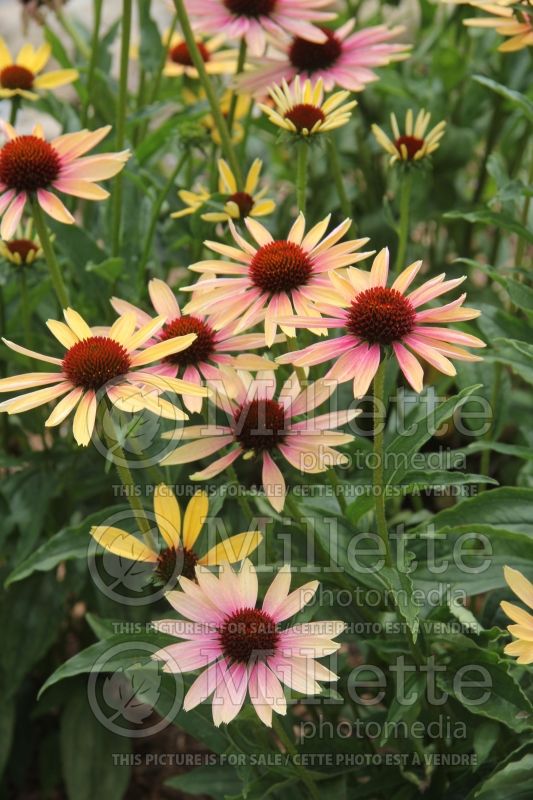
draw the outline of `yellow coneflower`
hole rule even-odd
[[[33,221],[30,219],[24,228],[20,227],[16,233],[16,237],[8,241],[0,241],[0,256],[16,266],[24,266],[33,264],[35,261],[43,257],[43,251],[39,239],[33,235]]]
[[[404,133],[401,132],[395,113],[391,113],[391,126],[394,138],[390,139],[384,131],[376,124],[372,125],[372,131],[377,141],[386,152],[391,155],[390,162],[391,166],[398,161],[420,161],[428,156],[438,149],[440,141],[444,133],[446,125],[445,121],[440,122],[426,134],[427,129],[432,115],[423,109],[419,111],[415,121],[412,109],[408,109],[405,119]]]
[[[80,75],[76,69],[63,69],[40,74],[47,64],[51,55],[51,47],[47,42],[35,49],[31,44],[25,43],[14,60],[4,39],[0,37],[0,98],[22,97],[28,100],[37,100],[39,96],[35,90],[56,88],[74,82]]]
[[[273,124],[292,133],[307,136],[331,131],[346,124],[350,118],[352,109],[358,104],[355,100],[345,103],[350,94],[348,91],[339,91],[324,100],[323,82],[320,78],[315,84],[310,80],[305,80],[302,84],[298,76],[290,87],[284,79],[280,86],[275,85],[268,91],[274,103],[274,108],[264,104],[258,104]]]

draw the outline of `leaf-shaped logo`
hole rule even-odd
[[[152,565],[146,562],[132,560],[118,556],[106,550],[103,554],[103,566],[106,573],[116,579],[109,588],[113,589],[120,584],[132,591],[139,593],[143,591],[153,573],[153,569]]]
[[[120,716],[133,724],[140,724],[151,714],[153,707],[159,698],[160,692],[161,677],[159,673],[158,666],[154,661],[143,665],[138,664],[126,669],[121,669],[105,679],[102,691],[103,698],[108,706],[115,710],[115,714],[109,720],[114,721]]]

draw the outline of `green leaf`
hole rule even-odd
[[[113,285],[121,276],[125,265],[125,259],[119,257],[114,258],[109,258],[99,263],[95,264],[93,262],[89,262],[85,268],[87,272],[94,273],[101,277],[109,283]]]
[[[139,25],[141,33],[140,54],[141,64],[145,70],[152,73],[159,69],[164,55],[164,48],[160,31],[151,16],[149,3],[139,3],[139,12],[140,16]]]
[[[483,483],[493,485],[498,485],[498,481],[486,476],[475,474],[450,471],[445,471],[423,472],[410,472],[403,478],[404,490],[407,494],[416,490],[433,487],[442,488],[450,486],[457,486]]]
[[[121,800],[126,790],[130,779],[131,765],[122,763],[120,757],[131,753],[131,739],[109,730],[97,720],[90,706],[85,687],[81,687],[72,695],[61,717],[60,736],[62,769],[69,800],[92,800],[96,797],[106,800]]]
[[[404,682],[403,693],[405,699],[401,703],[397,693],[394,694],[387,714],[386,723],[383,727],[384,733],[379,743],[382,748],[395,733],[395,728],[399,723],[409,725],[419,718],[423,706],[427,680],[426,674],[419,672],[413,672],[408,674]]]
[[[529,753],[525,755],[519,760],[508,763],[501,769],[497,770],[468,796],[468,800],[501,800],[505,798],[509,800],[529,800],[533,795],[533,754]]]
[[[471,211],[461,210],[447,212],[442,216],[446,219],[461,219],[469,222],[473,224],[481,224],[497,228],[501,228],[516,234],[528,242],[533,243],[533,233],[527,228],[519,222],[504,212],[493,212],[487,209],[484,208]]]
[[[406,572],[388,568],[383,568],[380,573],[388,583],[388,587],[394,599],[394,603],[397,609],[407,624],[413,636],[413,641],[416,641],[419,629],[419,617],[421,606],[415,602],[413,596],[413,583],[410,577]]]
[[[514,105],[521,109],[529,120],[533,122],[533,103],[523,94],[482,75],[473,75],[473,80],[482,85],[490,89],[499,95],[510,101]]]
[[[512,279],[508,279],[506,283],[512,302],[520,308],[526,311],[533,311],[533,289],[528,286],[525,283],[521,283]]]
[[[62,562],[73,559],[86,559],[90,540],[89,533],[91,526],[100,524],[112,515],[127,510],[128,506],[113,506],[100,511],[88,517],[81,523],[64,528],[43,544],[16,567],[6,580],[6,587],[27,577],[36,571],[47,572]]]
[[[472,525],[483,524],[498,529],[505,529],[513,532],[533,535],[533,489],[516,487],[501,487],[469,498],[454,506],[438,513],[430,520],[436,531],[449,527],[459,531],[466,531],[471,529]],[[420,525],[415,531],[420,530]]]
[[[228,795],[238,795],[241,790],[241,782],[234,767],[228,765],[208,766],[197,768],[182,775],[174,776],[165,782],[166,786],[194,796],[207,795],[216,800],[223,800]]]
[[[514,339],[507,339],[502,338],[494,340],[494,345],[493,350],[488,353],[485,360],[498,362],[508,366],[518,375],[529,384],[533,384],[533,346],[527,342]]]

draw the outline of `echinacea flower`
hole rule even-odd
[[[264,321],[265,339],[267,346],[271,346],[275,339],[280,317],[320,315],[320,304],[337,304],[337,292],[333,289],[328,272],[354,264],[368,257],[371,253],[357,251],[368,242],[368,238],[339,242],[352,225],[348,218],[326,236],[331,214],[305,234],[305,215],[300,214],[289,232],[287,239],[275,240],[266,228],[256,221],[246,217],[244,222],[256,244],[251,244],[239,234],[230,220],[229,226],[237,247],[211,241],[204,242],[208,248],[226,257],[224,261],[207,260],[190,265],[193,272],[209,273],[200,284],[182,288],[195,293],[185,308],[185,313],[210,313],[216,328],[239,319],[235,328],[236,332]],[[294,328],[290,322],[285,321],[280,327],[287,336],[295,336]]]
[[[33,264],[35,261],[43,257],[43,252],[40,241],[33,233],[33,224],[31,218],[22,229],[21,227],[16,233],[16,237],[6,242],[0,240],[0,256],[16,266],[24,266]]]
[[[353,33],[355,22],[352,18],[338,29],[322,28],[327,39],[322,43],[309,41],[298,35],[287,42],[280,40],[275,50],[261,58],[249,60],[249,69],[238,80],[239,89],[255,95],[265,96],[271,84],[280,84],[283,79],[290,84],[298,74],[303,79],[308,78],[315,82],[321,79],[325,90],[330,91],[338,86],[349,91],[360,92],[369,83],[378,79],[374,69],[408,57],[409,45],[389,42],[403,32],[403,28],[399,26],[390,29],[383,25],[365,28]]]
[[[331,6],[332,0],[184,0],[194,29],[209,34],[221,34],[230,39],[244,39],[251,54],[260,55],[265,51],[269,36],[289,34],[314,42],[325,42],[325,37],[321,30],[314,24],[334,19],[336,13],[320,11],[322,7]]]
[[[181,591],[168,592],[166,596],[172,606],[185,620],[166,619],[153,623],[157,629],[186,641],[169,645],[155,653],[152,658],[166,662],[163,668],[165,672],[203,670],[190,687],[183,701],[184,710],[189,711],[212,696],[213,723],[217,726],[231,722],[238,714],[248,694],[259,719],[271,728],[273,712],[286,715],[287,704],[282,684],[307,696],[320,694],[322,690],[318,681],[333,682],[338,677],[315,659],[334,654],[341,645],[335,639],[344,631],[345,625],[342,621],[320,621],[303,623],[288,627],[281,625],[312,600],[319,586],[318,581],[311,581],[290,592],[291,577],[290,566],[286,565],[280,569],[266,592],[261,608],[257,608],[258,590],[257,572],[247,559],[238,573],[228,566],[215,575],[200,567],[196,568],[196,582],[180,577]]]
[[[485,12],[491,16],[469,18],[464,20],[464,25],[471,27],[492,28],[499,34],[508,38],[497,48],[501,52],[515,52],[533,46],[533,10],[530,3],[517,3],[513,0],[468,0],[468,5]]]
[[[106,525],[94,526],[90,532],[93,538],[106,550],[123,558],[153,564],[154,576],[163,586],[175,585],[180,575],[194,580],[196,566],[200,565],[208,567],[241,561],[252,553],[263,540],[260,531],[249,531],[228,537],[215,544],[203,555],[198,555],[195,549],[197,541],[208,515],[209,503],[207,493],[198,490],[188,503],[182,522],[181,510],[172,489],[161,483],[154,491],[154,514],[159,532],[165,544],[160,550],[153,550],[136,537],[121,529]]]
[[[205,381],[213,380],[219,382],[224,379],[220,370],[226,366],[248,370],[260,370],[271,369],[275,366],[267,359],[246,351],[264,347],[264,337],[258,333],[235,336],[230,325],[216,331],[203,315],[183,316],[178,302],[171,288],[161,279],[151,279],[148,287],[151,300],[156,313],[165,318],[165,323],[153,340],[146,341],[147,346],[179,336],[195,334],[197,338],[187,349],[167,355],[158,366],[150,370],[160,375],[174,378],[181,373],[184,380],[199,387]],[[144,311],[121,299],[113,297],[111,303],[117,314],[135,313],[138,326],[143,327],[150,323],[150,316]],[[197,412],[201,411],[203,398],[196,393],[188,395],[184,390],[183,401],[190,412]]]
[[[34,199],[46,213],[59,222],[73,224],[75,219],[52,190],[89,200],[105,200],[110,194],[95,182],[111,178],[123,168],[130,155],[128,151],[84,156],[87,152],[100,143],[111,129],[110,125],[91,132],[86,130],[61,135],[50,142],[46,141],[40,124],[35,126],[31,135],[19,135],[12,126],[4,122],[2,126],[8,140],[0,149],[0,213],[3,217],[0,233],[1,239],[10,239],[18,226],[28,200]]]
[[[51,56],[51,46],[46,42],[36,49],[30,44],[25,44],[14,60],[4,39],[0,36],[0,98],[6,98],[21,97],[27,100],[36,100],[40,96],[33,90],[50,89],[57,88],[73,82],[80,76],[76,69],[63,69],[41,74]]]
[[[35,352],[5,339],[4,343],[17,353],[57,366],[59,370],[52,372],[35,372],[0,379],[0,393],[40,387],[47,387],[6,400],[0,404],[0,410],[12,414],[22,413],[62,397],[44,424],[49,427],[60,425],[76,408],[73,424],[74,438],[79,445],[88,446],[93,432],[98,402],[105,396],[113,404],[126,411],[137,411],[145,408],[158,415],[174,420],[187,419],[187,415],[169,402],[159,397],[160,392],[187,393],[205,396],[209,393],[205,388],[169,377],[162,377],[140,368],[187,348],[196,340],[196,334],[175,337],[144,349],[139,349],[162,328],[166,318],[158,317],[135,332],[136,318],[134,314],[126,314],[118,319],[109,330],[91,329],[83,318],[71,308],[64,310],[65,323],[54,320],[47,320],[48,328],[66,350],[62,359]]]
[[[317,474],[347,462],[347,457],[333,448],[352,442],[353,436],[332,430],[353,420],[361,411],[357,409],[326,413],[313,418],[312,411],[329,399],[334,390],[334,383],[319,381],[303,389],[295,375],[291,375],[276,396],[276,380],[274,372],[259,373],[255,379],[249,374],[239,371],[237,393],[231,383],[231,398],[222,381],[212,399],[228,418],[225,425],[209,425],[203,424],[181,428],[178,433],[163,434],[163,438],[191,440],[166,456],[162,463],[166,465],[184,464],[200,460],[229,447],[229,451],[206,468],[190,476],[191,480],[208,480],[218,475],[242,456],[246,459],[256,458],[262,466],[262,484],[267,498],[276,511],[282,511],[285,501],[286,488],[284,476],[272,457],[276,454],[282,456],[296,469],[303,473]]]
[[[302,83],[297,75],[291,87],[283,80],[281,86],[274,86],[268,91],[274,103],[274,107],[262,104],[258,104],[272,123],[292,133],[308,136],[331,131],[344,125],[349,121],[352,109],[357,105],[357,101],[344,102],[349,96],[349,92],[345,91],[337,92],[324,100],[323,84],[321,78],[315,83],[308,79]]]
[[[406,113],[404,133],[401,132],[395,114],[391,113],[391,126],[394,138],[391,140],[377,124],[372,124],[372,132],[380,145],[390,156],[390,166],[399,160],[405,162],[417,162],[432,154],[439,146],[440,140],[444,134],[446,122],[442,120],[426,134],[427,129],[432,115],[423,109],[419,111],[415,121],[413,112],[410,108]]]
[[[336,359],[325,377],[341,382],[353,380],[354,397],[359,398],[365,395],[377,371],[386,348],[391,348],[407,381],[417,393],[423,390],[423,370],[416,356],[421,357],[436,369],[447,375],[456,375],[456,370],[449,358],[467,361],[481,360],[462,347],[485,347],[485,343],[473,335],[444,327],[435,327],[434,323],[460,322],[477,318],[481,312],[462,306],[467,294],[443,306],[417,311],[420,306],[433,300],[461,284],[466,277],[446,281],[444,273],[432,278],[413,291],[406,293],[422,265],[421,261],[414,262],[397,277],[389,289],[387,285],[389,266],[389,252],[385,247],[376,257],[369,273],[353,267],[346,271],[346,275],[332,274],[331,278],[344,302],[344,308],[331,309],[331,318],[299,318],[294,324],[298,327],[306,327],[319,324],[324,327],[344,330],[338,338],[313,344],[295,353],[288,353],[276,359],[280,363],[289,363],[299,367],[308,367]]]
[[[240,191],[235,177],[227,162],[223,159],[219,159],[218,163],[219,179],[219,193],[224,204],[224,211],[207,212],[201,215],[203,220],[216,223],[228,221],[230,219],[243,219],[247,217],[261,217],[271,214],[275,209],[274,201],[264,197],[267,191],[267,186],[256,193],[262,167],[262,160],[256,159],[253,163],[246,178],[244,188]],[[172,218],[179,218],[194,213],[207,204],[211,199],[211,195],[205,188],[201,187],[198,193],[183,190],[179,192],[179,196],[188,207],[172,214]]]
[[[234,73],[236,69],[237,55],[236,50],[222,49],[221,46],[225,40],[223,36],[216,36],[209,39],[197,38],[196,43],[208,74],[214,75]],[[179,33],[174,32],[169,40],[168,32],[163,38],[163,42],[168,52],[163,74],[168,77],[176,77],[185,76],[189,78],[198,78],[198,73],[193,63],[186,41]]]
[[[512,619],[515,624],[508,626],[508,631],[516,639],[504,647],[504,654],[517,657],[517,664],[533,664],[533,615],[515,604],[503,600],[500,605],[505,614]],[[504,566],[504,576],[507,583],[514,593],[529,609],[533,610],[533,584],[519,571],[508,566]]]

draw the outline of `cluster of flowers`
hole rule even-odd
[[[208,240],[204,246],[219,256],[189,266],[201,279],[182,289],[191,296],[182,310],[169,284],[154,278],[147,287],[154,313],[116,297],[110,301],[119,318],[110,326],[91,327],[74,309],[64,308],[64,321],[49,320],[46,325],[65,350],[61,357],[39,353],[10,341],[5,342],[15,352],[55,366],[53,372],[34,372],[0,379],[0,392],[31,391],[4,401],[0,409],[14,415],[59,399],[44,425],[59,426],[74,412],[73,435],[79,445],[87,446],[96,430],[98,406],[105,401],[128,413],[146,410],[176,423],[189,420],[174,398],[180,395],[188,412],[199,413],[208,395],[226,417],[224,425],[187,424],[163,436],[186,441],[164,457],[164,465],[186,464],[222,454],[190,478],[201,482],[223,473],[241,456],[261,463],[264,492],[277,513],[284,509],[286,489],[280,458],[300,472],[321,473],[346,461],[339,449],[354,438],[337,430],[352,421],[360,410],[352,408],[314,415],[315,410],[330,399],[338,384],[352,381],[354,399],[364,397],[383,359],[393,354],[409,386],[420,393],[424,377],[419,358],[446,375],[455,375],[454,361],[477,360],[467,349],[485,346],[479,338],[446,325],[473,319],[479,312],[464,306],[465,293],[444,305],[421,308],[462,284],[464,277],[448,281],[442,273],[411,289],[423,262],[415,261],[389,281],[389,252],[362,252],[369,239],[344,239],[352,224],[349,218],[330,231],[330,216],[309,228],[300,213],[284,239],[275,239],[255,218],[272,212],[275,203],[256,192],[262,164],[256,159],[242,188],[224,159],[219,162],[220,192],[225,198],[223,211],[204,214],[210,222],[227,222],[234,244]],[[319,682],[337,677],[314,659],[337,651],[343,622],[318,622],[287,628],[281,625],[311,599],[319,585],[314,581],[290,593],[290,567],[282,567],[257,609],[258,575],[247,558],[262,540],[257,530],[235,535],[198,557],[194,547],[208,513],[207,495],[199,491],[188,504],[182,529],[180,507],[168,486],[156,492],[154,512],[165,548],[150,547],[124,530],[102,526],[91,533],[104,548],[119,555],[151,563],[162,584],[181,587],[166,596],[184,620],[162,620],[157,627],[185,641],[157,653],[169,670],[190,671],[206,667],[185,696],[186,710],[212,695],[215,725],[235,718],[248,693],[261,720],[270,726],[273,712],[286,713],[283,683],[306,695],[320,692]],[[241,90],[272,101],[260,105],[273,123],[299,137],[322,135],[346,122],[355,104],[347,96],[376,78],[373,68],[407,56],[407,46],[390,42],[400,31],[379,26],[354,32],[352,21],[336,29],[324,25],[336,16],[324,9],[330,0],[190,0],[188,7],[198,38],[196,45],[209,73],[234,72],[237,53],[224,47],[226,38],[246,41],[252,57],[238,83]],[[56,193],[97,201],[108,195],[96,182],[116,176],[129,158],[128,152],[85,155],[105,138],[109,128],[65,134],[47,142],[39,125],[27,136],[4,124],[7,141],[0,150],[0,207],[3,248],[17,265],[39,256],[41,243],[27,234],[13,240],[28,203],[67,225],[76,221]],[[68,70],[38,78],[50,51],[24,48],[14,64],[5,45],[0,46],[0,85],[6,96],[30,99],[37,89],[75,80]],[[444,122],[426,135],[430,116],[422,110],[415,121],[409,111],[403,134],[393,116],[393,140],[376,128],[375,136],[394,161],[418,161],[437,149]],[[187,43],[175,34],[166,34],[167,76],[196,75]],[[336,335],[298,350],[284,346],[303,327],[316,336]],[[188,208],[173,216],[193,213],[205,205],[210,193],[181,193]],[[324,378],[308,381],[309,369],[333,361]],[[277,380],[278,367],[289,363],[296,370],[282,383]],[[354,265],[375,255],[369,270]],[[325,99],[324,92],[338,85],[343,90]],[[218,578],[208,568],[219,565]],[[243,562],[237,573],[230,565]]]

